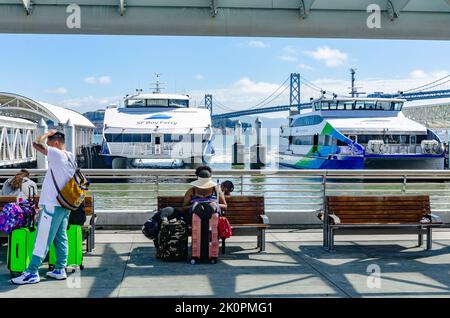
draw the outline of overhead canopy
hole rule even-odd
[[[100,34],[191,35],[212,36],[253,36],[343,38],[414,39],[450,40],[450,0],[257,0],[77,0],[0,0],[0,32],[7,33]]]
[[[16,118],[22,118],[38,123],[42,118],[45,121],[51,120],[56,125],[63,125],[68,121],[69,117],[76,128],[95,128],[95,126],[85,117],[81,114],[73,110],[68,109],[42,102],[38,102],[29,98],[17,94],[0,92],[0,115]]]

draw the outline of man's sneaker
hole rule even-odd
[[[64,280],[68,277],[67,276],[65,269],[62,269],[60,270],[55,269],[52,271],[47,272],[46,276],[52,278],[56,279],[57,280]]]
[[[39,274],[32,274],[27,272],[23,272],[21,275],[21,276],[11,279],[11,282],[16,285],[35,284],[40,282],[40,279]]]

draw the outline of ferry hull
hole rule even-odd
[[[285,154],[279,156],[279,164],[285,166],[297,169],[394,169],[398,170],[402,169],[407,170],[440,170],[444,169],[444,157],[423,157],[401,156],[379,157],[345,157],[338,159],[316,158],[294,155],[283,155]]]
[[[364,169],[364,157],[336,157],[332,159],[315,157],[317,158],[303,156],[291,155],[279,155],[279,164],[281,165],[290,167],[298,169]]]
[[[421,170],[440,170],[444,169],[445,157],[404,157],[399,156],[397,157],[390,157],[386,158],[374,157],[365,157],[365,169],[388,169]]]

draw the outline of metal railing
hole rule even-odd
[[[445,170],[274,170],[214,170],[213,179],[220,182],[231,179],[235,186],[234,195],[265,195],[266,213],[314,213],[322,210],[325,195],[403,195],[426,194],[430,195],[433,213],[450,212],[450,171]],[[140,212],[155,210],[158,196],[171,195],[184,195],[185,191],[190,187],[189,182],[195,180],[194,171],[181,169],[142,169],[128,170],[87,169],[83,172],[91,180],[90,195],[95,196],[96,208],[97,212]],[[38,181],[38,186],[42,185],[45,170],[31,169],[31,177]],[[14,175],[19,170],[11,169],[0,170],[0,179]]]

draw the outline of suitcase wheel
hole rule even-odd
[[[196,261],[193,257],[190,261],[191,264],[194,265],[196,264]]]
[[[84,265],[81,264],[80,266],[80,270],[84,270],[85,266],[84,268]]]
[[[216,264],[217,262],[217,258],[213,258],[210,260],[211,264]]]

